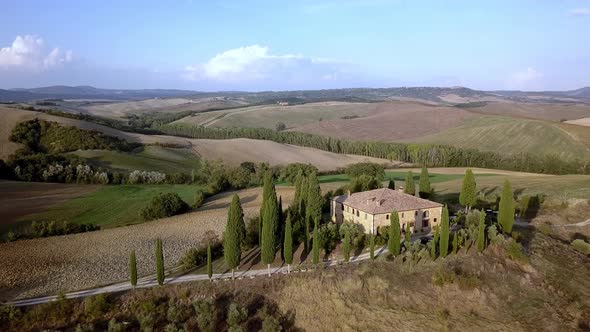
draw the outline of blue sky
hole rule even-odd
[[[374,0],[260,1],[106,1],[55,1],[6,0],[0,7],[0,88],[31,87],[59,84],[70,85],[90,85],[107,88],[177,88],[203,90],[272,90],[359,87],[422,86],[463,86],[482,89],[559,90],[590,86],[590,0],[484,1],[451,0],[445,1]]]

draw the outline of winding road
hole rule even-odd
[[[148,276],[138,280],[137,286],[134,287],[127,281],[91,289],[66,293],[65,297],[69,299],[80,298],[101,294],[130,290],[134,288],[146,288],[158,286],[155,276]],[[3,303],[3,305],[9,305],[17,307],[41,304],[58,300],[58,295],[52,295],[50,296],[38,297],[34,298],[19,300]],[[168,285],[186,282],[209,280],[208,275],[204,274],[189,274],[176,277],[168,277],[163,284]],[[235,273],[235,278],[239,280],[245,278],[254,278],[258,276],[268,276],[269,272],[268,269],[240,271]],[[288,273],[286,265],[279,267],[271,267],[270,271],[271,275],[283,275]],[[213,274],[212,281],[224,280],[228,280],[232,278],[231,272],[223,273]],[[357,262],[369,259],[371,255],[367,252],[351,258],[349,262]],[[323,262],[325,267],[330,267],[343,263],[343,260],[327,260]],[[312,270],[305,267],[298,266],[296,267],[291,267],[291,273],[300,273]],[[387,253],[387,248],[383,247],[374,252],[376,257]]]

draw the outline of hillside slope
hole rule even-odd
[[[443,131],[439,133],[405,141],[442,144],[502,153],[528,153],[540,155],[547,154],[553,154],[565,159],[590,159],[590,149],[587,145],[586,138],[572,133],[558,123],[494,116],[486,116],[471,119],[461,126]]]
[[[212,160],[221,160],[232,165],[238,165],[243,161],[268,162],[271,166],[280,165],[296,162],[310,163],[322,170],[333,170],[354,163],[364,161],[371,161],[390,164],[389,160],[361,156],[337,154],[316,149],[283,144],[263,140],[245,139],[224,140],[188,139],[179,137],[162,135],[147,135],[123,132],[112,128],[74,119],[64,118],[36,112],[19,110],[7,108],[0,108],[0,118],[5,119],[0,127],[0,159],[6,158],[17,149],[19,145],[9,141],[10,132],[16,123],[36,118],[44,119],[50,121],[55,121],[62,124],[88,130],[95,130],[133,142],[148,144],[160,143],[165,144],[172,144],[189,149],[202,158]]]

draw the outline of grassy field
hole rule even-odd
[[[97,166],[120,170],[136,170],[157,171],[167,173],[183,173],[188,174],[199,168],[200,162],[199,158],[189,150],[176,148],[170,148],[158,146],[145,146],[131,153],[127,153],[114,151],[96,150],[90,150],[78,151],[71,153],[84,158],[91,164]]]
[[[464,175],[455,174],[429,173],[429,178],[431,183],[437,183],[457,179],[461,179]],[[345,174],[333,174],[331,175],[323,175],[318,177],[319,182],[322,183],[343,182],[347,182],[351,179]],[[389,171],[385,173],[385,180],[404,181],[407,173],[406,171]],[[418,181],[420,175],[414,172],[414,179]],[[286,183],[278,183],[281,184],[288,184]]]
[[[503,153],[518,153],[525,152],[535,154],[554,154],[565,159],[590,158],[590,150],[586,144],[587,135],[584,135],[584,127],[579,126],[578,130],[575,135],[558,123],[496,116],[484,116],[467,120],[464,124],[456,128],[446,130],[439,133],[409,140],[408,141],[424,143],[433,143],[451,145],[467,148],[473,148],[485,151],[491,151]],[[590,128],[586,129],[590,132]]]
[[[149,202],[155,196],[160,193],[171,192],[177,193],[188,204],[194,203],[194,196],[198,187],[193,185],[117,185],[115,186],[105,186],[99,190],[52,207],[43,212],[25,216],[20,219],[22,223],[26,223],[37,220],[64,220],[76,223],[93,224],[98,225],[102,228],[107,228],[139,223],[142,222],[140,212]]]

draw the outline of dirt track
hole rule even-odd
[[[152,274],[155,268],[154,261],[154,242],[158,237],[163,240],[166,266],[170,267],[175,265],[186,250],[199,244],[207,231],[212,231],[221,237],[227,217],[227,209],[233,193],[223,193],[210,200],[198,211],[142,224],[79,234],[21,241],[0,244],[0,293],[0,301],[55,293],[60,290],[77,290],[126,280],[128,276],[128,258],[131,250],[136,250],[139,275]],[[258,215],[261,189],[257,188],[239,191],[246,218]],[[284,207],[291,202],[293,190],[289,187],[278,187],[277,192],[282,196]]]

